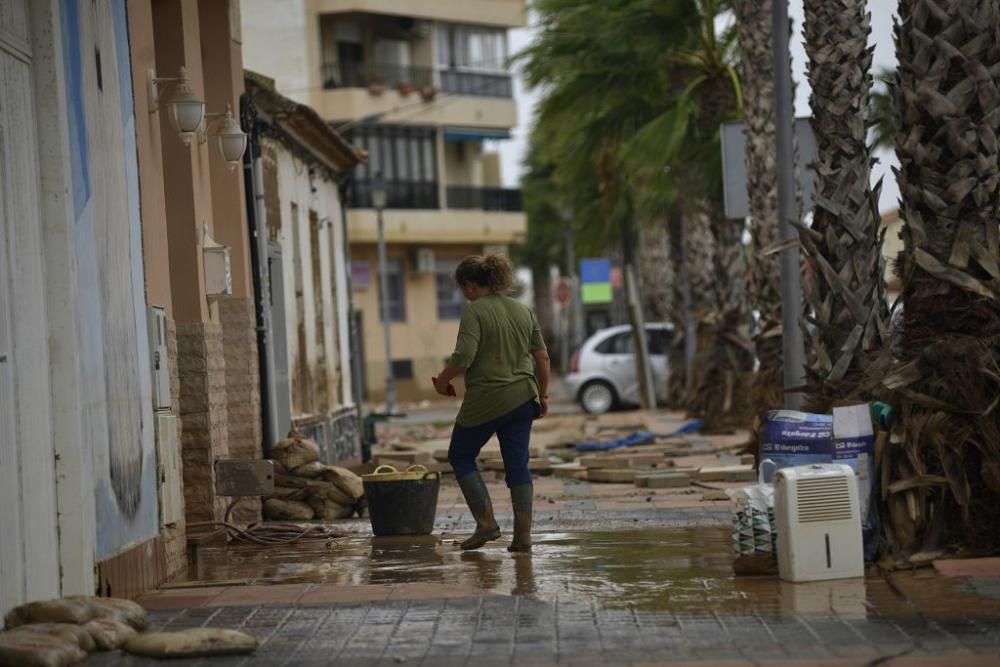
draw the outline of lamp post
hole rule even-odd
[[[390,332],[391,325],[389,307],[387,277],[388,272],[383,214],[387,201],[386,183],[379,171],[372,180],[371,187],[372,203],[377,215],[378,243],[378,259],[380,303],[384,337],[386,415],[393,415],[396,410],[396,398],[395,385],[392,364]]]

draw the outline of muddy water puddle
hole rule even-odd
[[[509,555],[502,540],[479,551],[462,552],[454,542],[455,535],[396,538],[349,537],[326,543],[277,548],[240,546],[203,550],[191,570],[192,578],[204,583],[240,580],[249,583],[418,584],[447,584],[499,595],[529,595],[545,600],[572,599],[605,607],[692,614],[718,613],[779,615],[816,614],[861,618],[875,616],[905,619],[923,613],[941,617],[961,617],[976,608],[978,615],[1000,617],[1000,600],[978,596],[961,580],[942,578],[929,569],[893,575],[892,586],[883,577],[792,585],[770,577],[734,577],[729,528],[694,528],[616,532],[555,532],[536,535],[532,555]]]

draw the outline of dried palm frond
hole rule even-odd
[[[886,547],[895,556],[944,547],[961,547],[975,551],[1000,550],[1000,414],[1000,227],[998,223],[1000,168],[997,137],[1000,125],[1000,2],[993,0],[901,0],[896,35],[899,64],[895,83],[899,108],[897,143],[904,247],[896,266],[902,282],[903,311],[894,358],[887,353],[872,366],[869,375],[897,405],[898,413],[891,439],[878,458]]]
[[[873,192],[870,185],[871,152],[867,144],[869,98],[872,86],[871,65],[873,49],[868,46],[870,26],[866,0],[805,0],[805,31],[813,114],[811,120],[817,144],[815,208],[811,229],[800,225],[799,239],[812,272],[807,291],[812,342],[808,372],[810,409],[824,413],[836,402],[870,398],[861,393],[866,359],[886,343],[888,311],[884,275],[881,223],[878,207],[878,188]]]

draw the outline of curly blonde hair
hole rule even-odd
[[[505,256],[494,254],[483,256],[475,255],[467,257],[461,261],[456,269],[454,277],[458,285],[469,284],[487,287],[497,294],[503,294],[510,291],[514,281],[513,268],[509,260]]]

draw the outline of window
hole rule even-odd
[[[602,354],[634,354],[633,336],[630,331],[614,335],[604,340],[595,348],[595,352]],[[665,355],[669,352],[670,340],[670,334],[667,330],[647,328],[647,348],[650,355]]]
[[[471,69],[498,72],[506,72],[507,46],[505,30],[494,28],[454,24],[439,24],[437,37],[438,43],[438,66],[445,69]]]
[[[371,207],[371,182],[376,173],[381,173],[386,183],[388,200],[387,205],[389,209],[439,209],[436,137],[434,128],[384,125],[360,126],[348,134],[350,141],[360,148],[367,149],[370,158],[354,169],[355,179],[351,195],[351,206],[366,208]]]
[[[411,379],[414,377],[412,360],[408,359],[402,360],[393,360],[391,364],[393,378],[399,380]]]
[[[438,318],[442,320],[454,320],[460,318],[465,301],[461,291],[454,280],[454,273],[459,261],[451,259],[436,259],[436,283]]]
[[[405,286],[405,278],[402,268],[402,262],[397,258],[388,258],[386,270],[388,305],[389,317],[391,322],[406,322]],[[381,320],[381,307],[380,309],[380,322]]]
[[[671,342],[671,336],[668,330],[656,328],[657,329],[647,329],[647,346],[651,355],[668,355]]]

